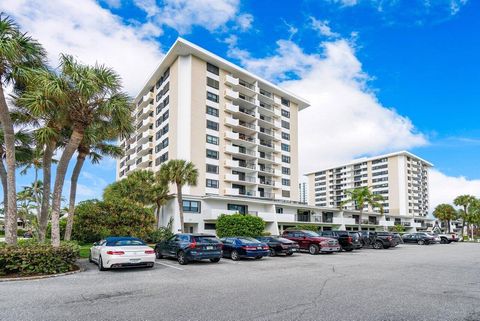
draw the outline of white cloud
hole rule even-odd
[[[237,57],[246,68],[269,79],[280,82],[281,86],[310,101],[311,106],[299,113],[299,134],[300,172],[304,173],[351,159],[362,154],[374,154],[393,150],[406,149],[426,144],[427,140],[421,133],[417,133],[414,126],[409,119],[399,114],[394,110],[382,105],[367,85],[368,75],[363,71],[360,61],[356,58],[353,46],[347,40],[342,40],[322,42],[322,52],[315,54],[307,54],[297,45],[291,41],[281,40],[277,42],[278,47],[274,55],[263,58],[253,58],[246,52],[231,45],[230,55]],[[293,75],[294,80],[288,80]]]
[[[310,18],[312,29],[316,30],[320,35],[333,38],[339,36],[339,34],[332,31],[329,25],[329,21],[325,20],[321,21],[313,17],[310,17]]]
[[[435,169],[432,169],[429,174],[430,198],[430,211],[433,211],[438,204],[445,203],[453,204],[454,198],[460,195],[470,194],[480,198],[480,179],[470,180],[464,177],[458,177],[448,176]]]
[[[248,28],[253,20],[253,16],[246,14],[238,16],[240,0],[164,0],[161,5],[157,4],[155,0],[135,0],[134,3],[141,9],[146,12],[151,21],[160,26],[168,26],[175,29],[181,34],[190,33],[192,26],[200,26],[210,31],[213,31],[222,28],[226,28],[226,24],[231,21],[236,21],[241,29]]]
[[[91,64],[98,62],[114,68],[122,77],[126,88],[131,95],[135,95],[144,83],[147,77],[158,64],[162,56],[161,50],[156,42],[150,38],[144,37],[151,26],[128,26],[122,23],[119,17],[114,15],[108,10],[102,8],[93,0],[76,1],[44,0],[3,0],[0,5],[0,9],[13,17],[21,26],[23,31],[27,32],[43,44],[53,65],[57,65],[57,61],[59,53],[69,53],[74,55],[83,62]]]
[[[242,31],[246,31],[250,29],[254,20],[254,19],[253,15],[249,14],[241,14],[236,18],[238,28]]]

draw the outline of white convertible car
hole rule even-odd
[[[131,237],[107,237],[107,238],[96,243],[91,247],[89,261],[97,264],[100,271],[103,271],[110,268],[141,267],[153,267],[155,263],[155,251],[140,239]]]

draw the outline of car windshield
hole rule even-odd
[[[194,240],[199,243],[219,243],[219,241],[216,237],[212,236],[194,236]]]
[[[291,241],[291,240],[281,237],[277,237],[272,239],[278,241],[282,242],[286,242],[290,243]]]
[[[312,231],[307,231],[304,233],[308,236],[314,237],[318,237],[320,235]]]
[[[238,240],[243,243],[262,243],[256,239],[248,237],[239,237]]]
[[[107,242],[107,246],[142,246],[146,245],[143,241],[136,239],[121,239],[123,240],[119,240],[111,242]]]

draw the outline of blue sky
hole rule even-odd
[[[60,52],[72,53],[87,64],[99,61],[114,67],[124,77],[126,89],[134,96],[176,38],[180,36],[302,95],[312,103],[312,107],[300,116],[300,138],[314,136],[318,139],[300,144],[301,170],[305,171],[362,156],[406,149],[436,164],[431,176],[431,203],[448,202],[458,193],[480,194],[480,173],[477,160],[480,156],[479,102],[480,94],[480,33],[480,1],[464,0],[307,0],[303,1],[175,0],[131,0],[77,1],[4,0],[0,7],[18,21],[24,30],[29,32],[45,45],[53,65]],[[114,160],[107,160],[96,166],[86,165],[80,180],[79,200],[99,196],[103,187],[115,178]],[[31,182],[31,176],[19,177],[19,186]],[[322,122],[327,117],[334,118],[335,122]]]

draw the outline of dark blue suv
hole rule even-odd
[[[256,239],[249,237],[227,237],[221,239],[223,246],[223,256],[228,257],[235,261],[241,258],[251,258],[260,259],[264,257],[264,256],[268,256],[270,252],[269,247],[266,243],[261,242]]]
[[[222,244],[219,239],[212,235],[204,234],[191,234],[183,233],[181,234],[177,234],[164,241],[156,244],[155,248],[156,258],[160,259],[164,257],[171,257],[176,258],[181,265],[187,264],[191,261],[197,260],[208,259],[214,263],[219,262],[222,256]]]

